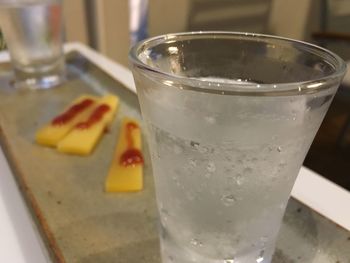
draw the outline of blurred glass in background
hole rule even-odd
[[[64,60],[62,46],[62,9],[61,0],[4,0],[0,2],[0,25],[10,54],[11,60],[15,75],[14,86],[18,88],[44,89],[56,86],[63,82],[65,73]]]

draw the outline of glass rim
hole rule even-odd
[[[338,82],[344,76],[347,67],[345,61],[336,54],[326,49],[307,42],[273,35],[241,32],[221,31],[194,31],[192,32],[185,32],[165,34],[145,39],[139,42],[132,47],[129,52],[129,60],[132,65],[142,70],[164,79],[169,80],[171,84],[166,84],[169,86],[178,86],[183,90],[189,90],[210,93],[215,93],[225,95],[258,95],[269,96],[305,94],[312,93],[331,88],[333,84]],[[178,75],[165,72],[159,69],[146,64],[140,60],[139,55],[143,51],[168,41],[173,41],[191,39],[201,39],[215,36],[215,39],[219,37],[228,39],[232,37],[241,37],[241,40],[250,39],[265,39],[285,42],[299,45],[305,48],[305,52],[318,52],[319,54],[314,54],[324,59],[334,68],[335,71],[325,76],[304,81],[287,82],[279,83],[252,83],[242,82],[242,85],[235,81],[234,85],[220,81],[210,80],[205,80]],[[181,84],[189,84],[182,87]],[[212,88],[220,86],[220,89]]]

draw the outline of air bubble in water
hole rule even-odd
[[[233,205],[236,201],[236,197],[232,194],[228,194],[230,195],[226,195],[221,198],[221,199],[224,203],[226,207],[227,206]]]
[[[181,185],[179,181],[178,182],[178,177],[177,176],[173,176],[172,178],[176,185],[176,186],[180,187]]]
[[[238,174],[235,179],[237,184],[238,185],[242,185],[244,180],[244,177],[240,174]]]
[[[210,161],[207,166],[207,170],[212,173],[213,172],[215,172],[216,168],[215,163]]]
[[[278,152],[282,152],[282,147],[278,146],[277,149]]]
[[[201,243],[198,239],[194,238],[192,239],[191,239],[190,243],[194,246],[202,246],[203,245],[202,242]]]
[[[199,143],[194,141],[191,141],[190,144],[192,147],[197,148],[199,145]]]
[[[163,208],[161,208],[160,211],[162,215],[162,218],[166,221],[167,221],[169,214],[168,210],[167,210]]]
[[[208,148],[204,146],[199,146],[201,147],[198,147],[199,152],[202,154],[204,154],[208,152]]]
[[[192,140],[191,145],[191,146],[197,150],[201,153],[204,154],[208,152],[209,151],[207,147],[199,145],[201,144],[197,142],[193,142]]]
[[[190,159],[189,162],[190,166],[195,167],[197,166],[196,160],[192,159]]]
[[[256,262],[259,263],[263,262],[264,258],[263,256],[265,251],[263,249],[260,253],[259,257],[256,259]]]

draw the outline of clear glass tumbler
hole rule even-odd
[[[60,0],[5,0],[0,2],[0,26],[5,38],[6,43],[10,54],[11,60],[15,73],[15,86],[22,88],[44,89],[56,86],[64,81],[65,77],[65,68],[63,51],[62,46],[62,6]]]
[[[324,49],[303,42],[272,36],[242,33],[218,32],[195,32],[165,35],[146,40],[133,47],[130,54],[137,91],[151,152],[157,199],[161,225],[161,246],[163,263],[186,263],[264,263],[271,262],[276,239],[289,196],[301,165],[346,70],[345,63],[336,55]]]

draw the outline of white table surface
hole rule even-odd
[[[17,186],[6,159],[0,148],[0,263],[38,263],[51,262],[45,248]],[[292,192],[293,197],[350,231],[350,193],[331,182],[325,179],[309,169],[302,167],[295,185]],[[116,63],[87,47],[79,43],[69,43],[65,45],[65,51],[77,50],[83,54],[103,69],[109,74],[117,79],[128,88],[136,92],[131,72],[124,67]],[[7,52],[0,52],[0,63],[9,59]]]

